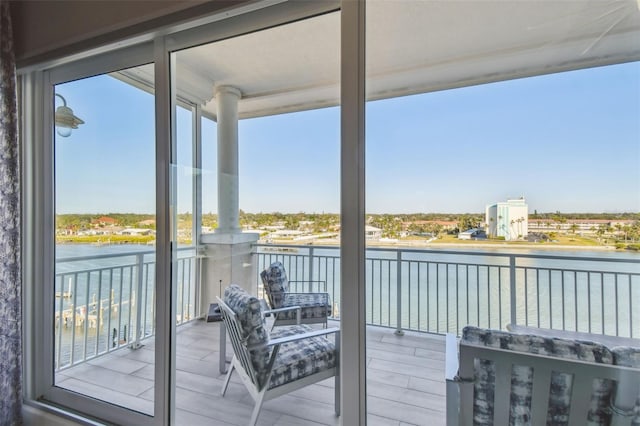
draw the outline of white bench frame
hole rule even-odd
[[[569,426],[582,426],[586,424],[591,397],[593,379],[611,379],[617,382],[624,376],[626,383],[634,384],[636,392],[640,391],[640,369],[572,360],[474,345],[463,342],[457,343],[456,335],[448,334],[446,342],[446,379],[447,425],[473,425],[474,365],[476,359],[490,360],[494,362],[496,371],[494,402],[494,417],[493,421],[495,425],[505,425],[509,423],[509,414],[512,365],[531,366],[534,370],[531,410],[531,425],[546,424],[549,398],[550,381],[552,372],[562,372],[574,375],[570,405]],[[614,407],[612,415],[612,425],[629,425],[631,420],[630,414]]]

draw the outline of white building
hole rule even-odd
[[[382,229],[368,225],[367,226],[366,224],[365,229],[366,240],[377,240],[381,239],[382,235]]]
[[[510,199],[505,202],[500,202],[491,205],[487,205],[485,221],[488,236],[493,237],[503,237],[507,240],[512,240],[525,239],[528,234],[528,206],[525,201],[524,197],[517,199]]]

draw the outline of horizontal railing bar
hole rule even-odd
[[[142,255],[152,255],[157,252],[154,250],[150,250],[148,251],[136,251],[95,255],[77,256],[56,258],[56,263],[61,263],[81,261],[87,260],[106,259],[135,256]],[[177,248],[175,251],[180,252],[192,250],[198,250],[194,247],[183,247],[181,248]]]
[[[516,266],[516,270],[547,270],[553,272],[581,273],[605,274],[614,275],[612,274],[621,275],[640,276],[640,272],[636,273],[624,271],[608,271],[588,269],[578,269],[556,268],[548,267]]]
[[[494,257],[507,258],[513,256],[519,258],[544,259],[562,261],[569,260],[576,261],[624,263],[629,263],[640,264],[640,259],[607,258],[551,255],[513,253],[502,253],[471,251],[443,250],[428,249],[392,248],[367,247],[365,251],[394,253],[399,250],[405,253],[448,255],[473,256]],[[257,247],[275,247],[305,249],[309,250],[309,246],[303,245],[294,245],[284,244],[280,245],[259,243],[254,245]],[[339,246],[326,246],[314,245],[314,250],[320,249],[339,250]],[[314,253],[314,257],[320,257],[325,255],[318,255]],[[339,255],[334,256],[326,255],[331,257],[339,258]],[[277,253],[287,255],[287,252]],[[261,254],[270,254],[268,253],[258,253]]]

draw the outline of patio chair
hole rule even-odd
[[[227,328],[234,351],[234,355],[222,388],[222,395],[225,395],[233,371],[237,370],[243,383],[256,403],[249,424],[255,426],[262,404],[266,401],[303,387],[331,377],[335,377],[335,414],[340,415],[339,371],[338,364],[339,328],[316,330],[307,325],[299,325],[288,327],[280,327],[271,336],[267,328],[259,299],[250,295],[237,285],[231,285],[225,290],[224,301],[218,298],[224,323]],[[329,334],[335,334],[334,339],[329,338]]]
[[[268,303],[273,311],[274,319],[273,327],[281,325],[304,324],[313,324],[322,323],[325,328],[327,327],[327,320],[332,314],[332,308],[328,292],[289,292],[289,284],[285,269],[281,262],[277,261],[260,273],[263,284],[264,291],[267,297]],[[298,306],[297,310],[291,309]],[[295,281],[298,282],[307,282],[305,281]]]

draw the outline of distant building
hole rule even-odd
[[[369,240],[379,240],[382,236],[382,229],[378,228],[368,225],[365,226],[365,231],[366,239]]]
[[[524,197],[517,199],[510,199],[505,202],[500,202],[486,206],[486,217],[485,217],[487,233],[490,237],[504,237],[505,240],[511,240],[526,239],[528,232],[528,206],[525,201]]]
[[[487,235],[483,229],[475,228],[473,228],[463,232],[458,233],[458,239],[465,240],[469,240],[486,239]]]
[[[276,231],[275,231],[270,234],[270,237],[276,239],[293,239],[297,237],[299,237],[305,234],[305,232],[297,230],[281,229]]]
[[[97,219],[92,219],[92,225],[95,226],[116,226],[119,222],[115,219],[110,217],[104,216],[101,217]]]
[[[118,232],[117,234],[122,235],[143,236],[154,234],[155,233],[151,230],[146,228],[125,228]]]

